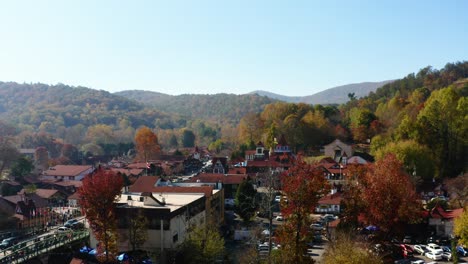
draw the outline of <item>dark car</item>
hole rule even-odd
[[[75,230],[79,230],[84,228],[84,224],[81,222],[76,222],[71,225],[71,229]]]
[[[64,225],[66,227],[71,228],[73,224],[77,223],[79,221],[75,219],[70,219],[72,220],[68,220]]]
[[[0,244],[0,249],[4,249],[12,246],[16,244],[18,240],[17,237],[9,237],[11,238],[7,238],[3,240]]]
[[[404,237],[402,241],[402,243],[407,244],[411,244],[413,241],[412,237],[408,235]]]

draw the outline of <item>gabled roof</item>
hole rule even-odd
[[[42,198],[47,199],[48,199],[54,195],[58,192],[58,190],[52,189],[36,189],[35,194]],[[23,195],[25,191],[23,188],[19,193],[19,194]]]
[[[137,179],[134,184],[129,187],[129,191],[132,192],[151,192],[154,187],[155,187],[157,182],[159,179],[159,177],[155,176],[142,176]]]
[[[91,169],[92,167],[93,166],[85,165],[57,165],[53,167],[45,171],[44,170],[44,175],[53,176],[75,176],[79,175],[85,171]]]

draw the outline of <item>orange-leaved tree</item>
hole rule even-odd
[[[82,210],[86,217],[94,234],[99,242],[98,252],[103,253],[103,261],[108,262],[115,259],[112,257],[117,251],[117,222],[114,210],[114,203],[117,199],[123,187],[123,181],[122,177],[111,171],[104,170],[100,168],[92,174],[88,175],[83,179],[82,186],[79,191],[79,200]]]
[[[361,196],[366,208],[362,212],[370,223],[379,227],[382,231],[390,233],[394,231],[403,223],[414,223],[421,219],[422,204],[418,201],[418,196],[409,176],[404,170],[401,163],[394,154],[388,154],[373,164],[365,171],[361,194]]]
[[[307,243],[309,238],[309,227],[311,222],[310,215],[314,211],[319,199],[329,192],[329,185],[320,166],[306,163],[300,156],[291,167],[281,175],[282,189],[286,197],[281,204],[281,211],[286,220],[279,233],[279,239],[281,244],[280,257],[279,262],[286,261],[290,263],[308,263],[312,260],[305,255]]]
[[[158,142],[158,138],[156,134],[149,128],[144,126],[137,130],[135,137],[135,142],[137,153],[137,160],[143,161],[147,161],[151,159],[155,159],[160,152],[160,146]]]

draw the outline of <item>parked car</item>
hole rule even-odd
[[[80,222],[76,222],[72,224],[70,228],[74,230],[79,230],[84,228],[84,223]]]
[[[452,253],[450,252],[445,252],[445,250],[442,254],[442,259],[446,259],[447,261],[451,261],[452,259]]]
[[[423,260],[415,260],[410,262],[412,263],[410,264],[425,264],[425,261]]]
[[[401,247],[402,253],[404,258],[412,258],[414,254],[413,255],[413,250],[409,245],[405,244],[400,244],[400,249]]]
[[[456,250],[459,255],[464,256],[468,256],[468,251],[463,247],[459,245],[459,246],[456,247]]]
[[[282,196],[279,195],[275,196],[275,197],[274,201],[279,203],[281,201],[281,197]]]
[[[412,242],[413,241],[411,236],[405,236],[402,241],[402,243],[407,244],[411,244]]]
[[[72,220],[67,220],[69,221],[65,222],[64,226],[70,228],[71,228],[73,224],[77,223],[79,221],[76,219],[70,219]]]
[[[4,249],[12,246],[17,243],[18,239],[17,237],[12,237],[4,239],[3,239],[1,243],[0,244],[0,249]]]
[[[427,249],[431,252],[438,254],[441,254],[443,252],[442,248],[438,245],[433,243],[430,243],[427,245]]]
[[[61,227],[59,227],[56,231],[56,233],[60,233],[69,232],[72,230],[70,228],[63,226]]]
[[[428,252],[428,248],[427,250],[426,246],[422,245],[414,245],[413,250],[419,254],[421,255],[425,255],[426,252]]]
[[[430,251],[428,252],[426,252],[425,256],[433,260],[440,260],[442,259],[442,255],[441,253],[437,253]]]
[[[322,215],[321,219],[326,222],[330,222],[335,220],[336,218],[337,220],[337,217],[333,215],[329,214],[327,214],[323,216]]]
[[[285,218],[281,215],[277,215],[275,219],[278,221],[283,221],[284,219]]]
[[[313,224],[312,225],[311,223],[310,228],[316,231],[320,231],[324,230],[324,228],[321,224],[315,223]]]

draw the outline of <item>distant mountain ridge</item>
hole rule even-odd
[[[366,82],[351,84],[344,85],[331,88],[325,90],[315,94],[306,96],[289,96],[281,95],[265,91],[259,90],[251,92],[250,94],[256,94],[274,99],[292,103],[322,104],[340,104],[345,103],[349,100],[348,95],[350,93],[354,93],[356,98],[360,98],[369,95],[370,92],[375,92],[379,88],[385,85],[394,81],[395,80],[387,80],[380,82]]]

